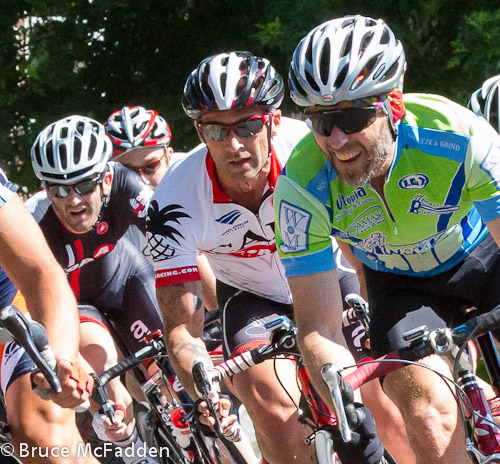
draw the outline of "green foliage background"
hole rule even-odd
[[[125,105],[141,105],[159,110],[172,127],[174,149],[186,151],[197,143],[191,121],[184,115],[180,103],[185,79],[200,60],[215,53],[232,50],[248,50],[270,59],[278,71],[285,77],[293,50],[303,36],[320,22],[348,14],[360,14],[385,19],[405,46],[408,68],[405,80],[405,91],[440,93],[465,105],[471,92],[478,88],[485,79],[500,72],[500,8],[497,1],[430,0],[240,0],[0,0],[0,158],[11,179],[31,191],[39,187],[29,162],[30,147],[39,131],[53,121],[71,114],[83,114],[104,122],[111,112]],[[295,111],[293,104],[286,98],[283,107],[285,114]]]

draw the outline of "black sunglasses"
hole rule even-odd
[[[101,175],[97,177],[92,179],[83,180],[75,184],[70,185],[49,183],[50,182],[45,182],[45,187],[50,194],[54,197],[59,198],[66,198],[70,193],[72,189],[79,195],[87,195],[95,191],[97,185],[102,184],[104,175]]]
[[[348,108],[308,114],[308,117],[312,130],[320,136],[329,137],[334,127],[337,127],[346,134],[353,134],[359,132],[372,124],[376,119],[377,107],[352,107]]]
[[[207,140],[220,142],[225,140],[231,130],[239,137],[244,138],[252,137],[261,131],[264,124],[269,121],[270,116],[269,114],[265,114],[252,117],[246,120],[233,125],[207,124],[200,123],[199,126],[201,129],[203,135]]]

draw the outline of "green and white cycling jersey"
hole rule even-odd
[[[487,234],[486,223],[500,216],[500,137],[483,118],[479,118],[465,108],[442,97],[426,94],[407,94],[404,99],[407,113],[399,126],[395,154],[384,185],[387,207],[375,190],[367,184],[353,187],[339,181],[336,172],[327,160],[316,143],[312,134],[306,136],[296,147],[278,181],[274,196],[274,204],[277,221],[276,242],[287,276],[310,274],[335,269],[335,264],[331,258],[331,246],[330,235],[349,244],[355,256],[370,268],[381,271],[422,277],[436,275],[449,269],[464,259]]]

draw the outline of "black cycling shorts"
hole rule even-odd
[[[371,316],[370,333],[372,354],[377,357],[409,344],[401,338],[405,332],[425,324],[431,330],[446,326],[452,327],[463,322],[465,318],[465,310],[475,306],[479,312],[488,312],[500,303],[500,250],[489,234],[471,253],[464,261],[448,271],[438,275],[426,278],[405,276],[377,271],[364,267]]]
[[[281,303],[238,289],[221,282],[217,280],[217,294],[218,304],[222,311],[223,337],[223,350],[225,359],[260,346],[269,344],[269,333],[265,327],[265,323],[279,316],[284,315],[293,320],[293,305]],[[359,283],[355,272],[338,249],[335,253],[335,257],[337,264],[337,271],[343,299],[348,293],[359,293]],[[344,331],[348,346],[354,356],[360,351],[358,336],[358,332],[353,325],[350,330]],[[348,306],[344,303],[344,309]]]

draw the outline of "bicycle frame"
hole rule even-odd
[[[408,332],[404,336],[405,340],[410,341],[410,346],[396,350],[380,358],[359,364],[356,370],[342,377],[339,370],[326,365],[324,367],[324,377],[325,381],[332,391],[332,397],[342,398],[341,392],[348,388],[356,389],[365,383],[383,376],[407,365],[404,361],[416,361],[432,354],[436,354],[445,357],[451,364],[458,363],[458,369],[457,382],[468,399],[470,407],[465,416],[469,421],[474,434],[474,441],[467,437],[466,448],[481,464],[500,462],[500,430],[494,421],[489,404],[478,384],[467,354],[459,349],[454,339],[464,332],[463,327],[469,328],[469,334],[475,326],[480,327],[481,321],[489,314],[479,316],[453,331],[449,329],[439,329],[429,332],[425,326],[420,327]],[[336,411],[343,408],[342,399],[336,406]],[[339,414],[339,422],[345,420]],[[498,319],[500,322],[500,309],[498,309]],[[345,428],[341,425],[341,431]]]

